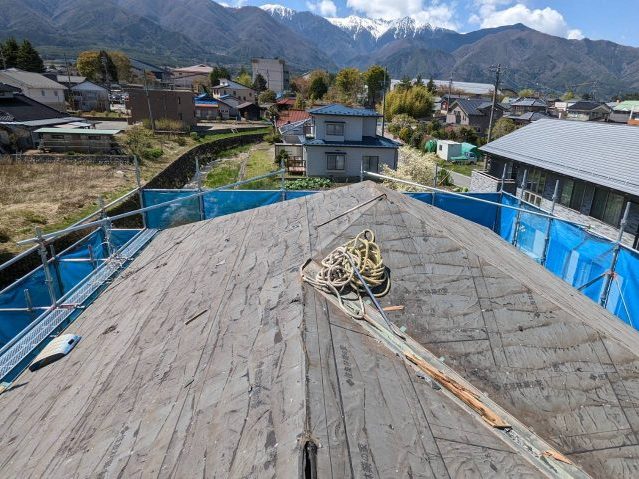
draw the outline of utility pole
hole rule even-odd
[[[448,98],[446,104],[447,108],[446,109],[446,114],[448,115],[451,102],[452,89],[453,79],[453,74],[451,71],[450,81],[449,79]]]
[[[487,135],[487,143],[491,142],[493,124],[494,116],[494,112],[496,107],[498,90],[499,86],[501,70],[501,64],[498,64],[497,67],[491,67],[490,71],[496,74],[494,86],[493,97],[490,115],[489,123],[489,127]]]
[[[383,93],[382,91],[383,96],[382,101],[383,101],[382,112],[382,135],[380,136],[384,136],[385,126],[385,108],[386,104],[385,100],[386,94],[386,83],[388,75],[387,68],[385,68],[384,72],[383,89]]]
[[[67,88],[69,92],[69,98],[72,110],[73,109],[75,109],[75,100],[72,89],[71,88],[71,83],[69,63],[67,57],[66,53],[64,53],[65,67],[66,67],[68,83]]]
[[[143,72],[144,84],[144,88],[147,101],[148,110],[151,127],[153,135],[155,135],[155,125],[152,111],[151,104],[147,82],[146,70],[144,68]]]
[[[5,59],[4,53],[1,47],[0,48],[0,56],[2,60],[3,65],[3,69],[6,70],[7,68],[6,61],[6,57]]]

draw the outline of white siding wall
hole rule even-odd
[[[363,125],[362,129],[363,133],[363,136],[368,136],[372,137],[376,136],[377,132],[377,122],[378,118],[375,117],[371,118],[367,117],[363,119]]]
[[[384,163],[392,168],[396,167],[397,149],[392,148],[370,148],[323,146],[320,147],[314,146],[304,148],[304,154],[306,162],[307,176],[359,177],[360,173],[361,163],[363,156],[379,156],[379,170]],[[345,167],[343,171],[327,171],[326,153],[344,153],[346,157],[345,162]]]
[[[35,88],[33,89],[24,89],[23,92],[26,96],[46,105],[52,107],[61,111],[65,111],[66,109],[64,94],[64,89],[43,89]]]
[[[340,116],[328,115],[314,115],[315,129],[315,137],[318,139],[322,139],[328,141],[361,141],[363,134],[363,123],[361,117]],[[344,122],[344,137],[327,136],[326,133],[325,124],[333,122]]]

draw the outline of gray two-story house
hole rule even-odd
[[[289,166],[294,165],[294,172],[303,174],[310,177],[327,177],[340,180],[358,179],[361,171],[379,172],[384,164],[396,170],[397,164],[399,143],[377,134],[377,122],[380,115],[375,110],[347,107],[338,103],[309,110],[311,117],[310,124],[305,129],[306,134],[295,135],[283,130],[284,143],[276,144],[276,154],[282,150],[286,150],[289,158]]]

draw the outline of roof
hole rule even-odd
[[[289,110],[281,112],[279,116],[276,121],[276,126],[280,127],[289,123],[296,123],[300,121],[309,119],[312,117],[308,111],[304,110],[289,109]]]
[[[294,135],[298,129],[301,134],[305,126],[311,122],[311,118],[306,118],[294,122],[286,123],[280,125],[278,124],[278,129],[282,135],[293,133]]]
[[[221,79],[219,84],[213,87],[214,89],[219,88],[243,89],[249,89],[255,91],[252,87],[244,85],[235,81],[227,79]]]
[[[619,103],[614,106],[613,110],[616,111],[629,112],[634,109],[634,110],[639,111],[639,100],[627,100]]]
[[[344,116],[367,117],[379,117],[382,115],[374,110],[369,109],[348,107],[340,104],[332,104],[326,106],[315,108],[308,111],[312,115],[325,115]]]
[[[19,122],[37,120],[42,120],[56,118],[65,118],[66,114],[30,98],[20,93],[15,93],[11,98],[0,98],[0,112],[2,112],[3,121],[14,121]],[[4,119],[9,117],[13,119]]]
[[[89,90],[96,91],[96,90],[107,93],[109,91],[105,88],[88,80],[86,80],[73,86],[70,88],[74,91],[84,91]]]
[[[304,468],[304,457],[318,472],[301,477],[546,477],[507,431],[492,429],[477,414],[389,349],[366,322],[349,319],[319,292],[300,281],[299,268],[309,257],[317,261],[367,227],[374,230],[392,280],[390,294],[380,299],[382,306],[403,305],[403,310],[386,313],[432,362],[448,368],[485,398],[485,394],[593,477],[632,477],[639,455],[633,395],[639,385],[638,333],[485,228],[379,185],[368,182],[162,231],[67,330],[82,337],[70,355],[34,373],[27,372],[0,396],[0,459],[5,477],[127,477],[144,476],[207,477],[296,478]]]
[[[254,107],[259,109],[259,106],[254,103],[255,102],[248,101],[238,105],[236,108],[240,110],[250,107]]]
[[[186,67],[176,68],[172,69],[173,72],[187,73],[198,74],[209,74],[212,72],[213,68],[207,65],[201,64]]]
[[[78,84],[83,82],[87,79],[86,78],[85,76],[68,75],[64,74],[58,74],[57,77],[57,82],[64,85],[69,84]]]
[[[0,70],[0,80],[11,85],[23,88],[56,89],[63,90],[67,87],[38,73],[24,71],[15,68],[11,68],[6,70]]]
[[[57,117],[42,119],[32,120],[16,121],[4,121],[1,123],[8,124],[12,124],[19,125],[27,127],[40,127],[48,125],[60,125],[70,123],[84,123],[83,121],[84,119],[80,117],[68,117],[65,116],[61,117]]]
[[[509,103],[512,106],[516,106],[537,107],[546,107],[546,102],[538,98],[521,97]]]
[[[503,115],[503,118],[515,120],[526,121],[536,121],[543,118],[550,118],[550,119],[554,118],[542,112],[526,112],[521,114],[511,113],[507,113]]]
[[[277,105],[285,105],[294,106],[297,99],[289,97],[283,97],[285,98],[281,98],[276,101]]]
[[[604,103],[594,101],[586,100],[580,100],[569,106],[567,108],[568,111],[591,111],[602,107],[607,110],[611,109]]]
[[[121,129],[95,129],[73,128],[40,128],[34,131],[34,133],[68,134],[89,135],[99,135],[103,136],[106,135],[110,136],[115,135],[121,132]]]
[[[455,105],[457,105],[468,115],[482,116],[487,114],[482,110],[491,106],[493,102],[483,99],[456,99],[451,105],[451,109],[454,109]],[[503,108],[498,104],[495,106],[498,108]]]
[[[335,141],[328,141],[321,139],[305,139],[301,143],[305,146],[334,146],[338,148],[341,147],[367,147],[390,148],[399,148],[401,144],[385,137],[379,136],[372,137],[368,136],[363,136],[361,141],[345,141],[341,142]]]
[[[143,61],[131,58],[130,61],[132,67],[141,70],[146,70],[153,73],[166,73],[166,69]]]
[[[480,147],[482,151],[600,185],[631,194],[639,195],[639,157],[636,153],[639,149],[639,133],[636,127],[624,125],[590,122],[580,122],[550,119],[540,119],[511,133]]]
[[[7,84],[0,82],[0,92],[6,93],[7,92],[17,93],[21,92],[21,89],[17,87]]]

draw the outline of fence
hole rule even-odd
[[[150,189],[140,191],[141,209],[73,226],[61,232],[39,235],[23,242],[37,244],[43,259],[42,265],[0,292],[0,377],[26,361],[35,353],[37,346],[65,320],[91,295],[86,293],[86,285],[90,283],[96,292],[101,283],[117,272],[153,235],[156,230],[216,217],[305,196],[316,192],[310,191],[260,190],[232,190],[227,188],[285,173],[281,170],[213,190],[195,189],[190,190]],[[406,193],[412,197],[487,227],[529,256],[634,327],[639,316],[639,253],[611,240],[595,235],[582,225],[562,220],[507,193],[454,193],[405,181],[431,192]],[[61,253],[47,258],[45,244],[63,234],[88,228],[98,228]],[[145,229],[112,229],[111,222],[139,214],[144,218]],[[43,336],[42,325],[53,328]],[[365,173],[370,176],[387,179],[381,175]]]

